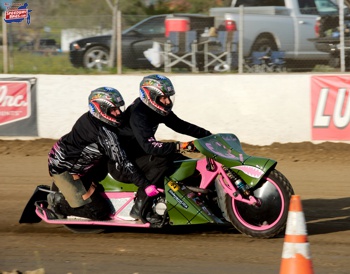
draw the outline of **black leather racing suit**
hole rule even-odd
[[[124,116],[125,125],[118,129],[121,142],[129,158],[143,171],[150,182],[159,186],[163,186],[164,174],[169,171],[174,160],[187,158],[177,152],[176,142],[160,142],[156,140],[155,135],[158,128],[159,124],[164,124],[176,132],[196,138],[200,138],[212,135],[209,131],[178,118],[172,110],[167,116],[163,116],[151,109],[138,98],[127,109],[123,114]],[[109,165],[109,171],[114,177],[118,176]]]
[[[97,183],[106,176],[108,171],[107,166],[108,160],[113,161],[115,169],[128,181],[142,188],[150,184],[148,181],[128,159],[120,144],[119,139],[116,133],[116,128],[102,122],[87,112],[78,119],[70,132],[62,137],[53,147],[49,154],[48,163],[50,175],[52,176],[55,184],[60,190],[64,197],[61,197],[58,193],[52,194],[48,194],[48,200],[52,209],[58,214],[65,216],[72,215],[101,220],[109,219],[112,209],[107,201],[100,195],[98,189],[102,186]]]
[[[120,145],[119,139],[116,133],[116,128],[108,125],[97,119],[87,112],[79,118],[69,133],[65,135],[54,145],[49,154],[48,163],[50,174],[58,174],[67,171],[71,174],[76,174],[83,177],[91,169],[106,158],[114,162],[117,169],[121,173],[131,182],[138,186],[145,186],[149,184],[147,180],[129,160]]]

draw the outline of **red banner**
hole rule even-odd
[[[311,76],[311,106],[312,140],[323,140],[346,141],[350,141],[350,98],[349,94],[350,90],[350,76]]]
[[[12,81],[6,82],[0,81],[0,125],[2,125],[18,121],[29,117],[31,113],[30,92],[30,83],[23,81]]]
[[[11,9],[13,10],[9,10],[5,11],[5,18],[6,20],[15,19],[19,19],[23,18],[23,19],[28,17],[28,9]]]

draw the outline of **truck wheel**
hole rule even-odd
[[[277,51],[278,49],[277,45],[273,39],[274,38],[264,37],[259,37],[255,42],[252,47],[252,52],[255,51],[263,52],[272,51]]]
[[[340,58],[336,56],[332,56],[331,54],[329,61],[328,60],[328,65],[333,68],[339,68],[340,66]]]
[[[83,58],[83,64],[85,68],[102,70],[103,68],[108,66],[109,58],[109,53],[107,49],[101,46],[94,46],[86,51]]]

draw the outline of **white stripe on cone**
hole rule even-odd
[[[285,234],[290,235],[307,235],[307,232],[305,224],[305,218],[303,212],[297,212],[289,211],[287,221],[286,230]]]
[[[300,254],[307,259],[310,259],[311,257],[311,253],[309,247],[309,243],[284,243],[282,254],[282,258],[285,259],[295,258],[295,257],[296,254]]]

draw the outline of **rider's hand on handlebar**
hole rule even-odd
[[[150,185],[145,188],[145,192],[148,197],[152,197],[157,195],[158,193],[159,195],[159,191],[158,191],[156,186],[154,185]]]
[[[177,142],[177,147],[179,152],[185,151],[190,152],[199,152],[196,148],[193,141],[189,141],[191,142]]]

